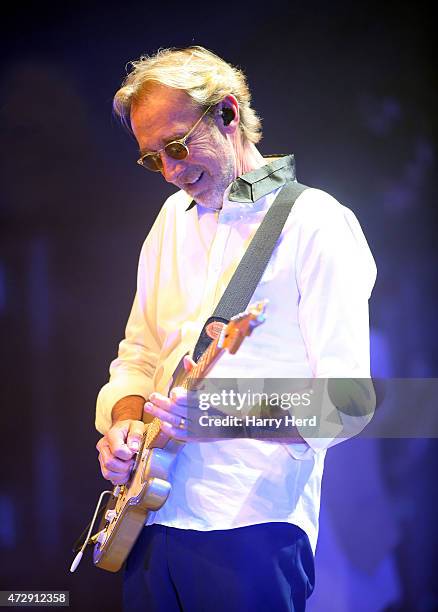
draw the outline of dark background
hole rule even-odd
[[[88,556],[74,575],[67,573],[73,556],[69,547],[88,521],[103,483],[95,457],[94,401],[121,338],[135,288],[137,257],[143,240],[165,197],[173,191],[159,176],[148,175],[135,162],[137,149],[134,142],[112,116],[111,101],[124,75],[126,62],[165,46],[204,45],[245,70],[253,93],[253,104],[263,119],[264,135],[260,148],[263,153],[295,152],[299,181],[327,190],[357,214],[376,259],[379,278],[370,304],[373,339],[373,370],[381,376],[437,377],[438,359],[434,292],[436,283],[436,160],[437,112],[436,65],[432,62],[434,33],[432,15],[426,4],[410,3],[278,2],[270,4],[249,3],[79,3],[21,5],[2,9],[1,97],[0,114],[2,177],[1,187],[0,322],[2,333],[2,486],[0,492],[0,589],[69,589],[73,610],[119,610],[120,577],[93,568]],[[436,441],[379,441],[377,474],[399,532],[389,551],[399,583],[389,610],[438,610],[433,564],[437,557],[433,549],[436,466]],[[344,452],[339,446],[332,451],[334,459]],[[340,496],[347,494],[338,478]]]

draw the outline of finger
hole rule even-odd
[[[182,387],[175,387],[170,390],[169,398],[172,402],[179,406],[187,406],[188,402],[187,390]]]
[[[144,409],[147,413],[152,415],[162,421],[167,422],[171,425],[176,427],[180,426],[182,420],[186,420],[186,417],[183,415],[173,413],[166,410],[155,405],[150,402],[146,402]]]
[[[105,463],[103,457],[99,457],[100,466],[102,475],[106,480],[110,480],[114,484],[125,484],[129,480],[133,466],[133,462],[128,462],[129,469],[121,472],[111,470],[107,468]]]
[[[131,422],[128,433],[127,441],[127,445],[132,452],[136,453],[139,449],[143,438],[144,430],[144,423],[141,421],[137,421],[135,420]]]
[[[170,405],[173,403],[180,405],[185,405],[186,403],[187,392],[184,388],[180,387],[175,387],[171,390],[169,398],[160,394],[155,392],[150,395],[149,400],[151,402],[155,405],[166,410],[170,411],[175,412],[175,407]]]
[[[105,436],[101,438],[100,438],[96,445],[96,448],[100,453],[102,448],[107,447],[109,446],[108,442]]]
[[[194,408],[199,408],[199,396],[197,392],[200,388],[196,386],[196,392],[193,388],[188,390],[182,387],[176,387],[172,388],[169,394],[169,398],[174,405],[178,407],[178,412],[181,413],[181,408],[183,408],[185,412],[189,409]]]
[[[130,475],[130,473],[126,474],[122,474],[110,472],[107,472],[104,476],[105,479],[110,481],[113,485],[123,485],[127,483],[129,479]]]
[[[112,472],[122,474],[128,474],[132,468],[134,461],[133,459],[126,461],[121,460],[111,454],[109,447],[107,448],[103,448],[99,456],[99,460],[103,468],[108,472]]]
[[[133,453],[127,445],[126,440],[129,428],[129,424],[125,422],[115,423],[115,425],[107,431],[106,435],[110,448],[112,454],[122,460],[128,460],[132,457]]]
[[[182,427],[176,427],[168,423],[169,422],[162,421],[160,425],[163,432],[170,437],[180,441],[187,441],[187,430],[184,426]]]
[[[188,355],[186,355],[183,360],[183,362],[184,368],[186,372],[190,372],[196,365],[196,362]]]
[[[186,401],[187,394],[186,390],[180,387],[174,387],[170,393],[170,397],[166,397],[160,394],[152,393],[148,401],[159,408],[180,416],[185,416],[187,404]]]
[[[154,392],[150,394],[148,402],[149,401],[150,401],[158,405],[160,405],[169,401],[168,397],[165,396],[157,392]]]

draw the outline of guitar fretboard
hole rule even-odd
[[[213,340],[206,351],[202,355],[195,367],[188,373],[181,386],[187,390],[196,388],[195,381],[204,378],[210,368],[223,352],[225,350],[217,347],[220,337],[217,338]]]

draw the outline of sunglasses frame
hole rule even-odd
[[[186,144],[186,141],[194,131],[212,107],[211,104],[203,113],[185,136],[180,139],[176,139],[168,143],[161,149],[155,152],[150,152],[143,155],[137,160],[137,164],[148,170],[155,172],[160,172],[163,167],[161,159],[161,155],[164,151],[171,159],[179,160],[186,159],[189,155],[189,148]],[[182,157],[175,157],[168,152],[167,148],[176,144],[181,145],[185,151],[185,155]],[[154,167],[145,164],[144,162],[147,158],[154,163]]]

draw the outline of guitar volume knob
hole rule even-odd
[[[116,516],[116,510],[112,509],[113,510],[107,510],[105,514],[105,519],[109,522],[111,522]]]

